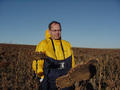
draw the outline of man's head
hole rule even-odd
[[[49,31],[51,38],[57,40],[61,39],[61,24],[60,23],[56,21],[53,21],[49,24],[48,29],[49,27]]]

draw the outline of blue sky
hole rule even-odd
[[[0,43],[9,43],[24,44],[28,44],[35,45],[45,38],[44,33],[45,35],[45,31],[48,27],[48,25],[51,21],[55,20],[61,22],[62,28],[62,38],[68,41],[72,44],[73,47],[77,47],[98,48],[120,48],[120,0],[0,0]]]

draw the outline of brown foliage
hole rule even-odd
[[[79,64],[77,65],[69,71],[67,75],[62,76],[58,78],[57,78],[56,82],[56,86],[62,88],[68,87],[71,86],[76,82],[85,81],[83,80],[88,80],[93,77],[96,73],[96,66],[94,66],[98,63],[97,60],[91,60],[85,64],[81,64],[83,65]]]
[[[0,90],[34,90],[38,89],[38,86],[39,84],[36,79],[33,78],[34,76],[32,69],[32,64],[33,58],[36,59],[40,58],[35,56],[34,57],[35,46],[29,45],[24,45],[0,44]],[[75,58],[76,65],[83,64],[94,58],[95,60],[97,59],[99,63],[96,68],[97,69],[97,73],[96,74],[93,78],[89,80],[90,82],[96,90],[106,89],[108,87],[113,85],[113,89],[115,89],[119,90],[120,88],[120,49],[98,49],[80,48],[73,48],[73,51]],[[76,77],[76,81],[79,77],[76,76],[78,76],[78,74],[71,74],[71,77]],[[109,80],[115,82],[109,84],[108,82]],[[69,81],[70,78],[67,78],[66,81]],[[84,79],[84,75],[80,75],[83,76]],[[66,83],[70,84],[69,82]],[[78,72],[80,71],[79,69]],[[74,72],[76,72],[75,70]],[[67,75],[66,77],[68,77]],[[85,77],[87,77],[86,75]],[[34,58],[35,57],[37,58]]]

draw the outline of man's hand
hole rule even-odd
[[[42,77],[39,81],[40,81],[41,84],[43,80],[43,79]]]

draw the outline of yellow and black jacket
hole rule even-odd
[[[54,40],[50,39],[50,36],[47,29],[45,35],[45,40],[43,40],[38,44],[36,48],[36,52],[42,52],[46,54],[48,58],[47,62],[48,61],[52,61],[56,63],[62,62],[64,61],[68,61],[65,63],[71,63],[66,65],[66,67],[70,67],[69,68],[65,70],[67,70],[66,74],[68,72],[70,68],[74,67],[75,63],[73,54],[70,43],[64,40]],[[32,67],[35,72],[40,78],[44,78],[45,77],[44,70],[45,70],[44,66],[48,64],[45,64],[45,60],[33,60],[33,62]],[[54,67],[54,65],[51,66]]]

